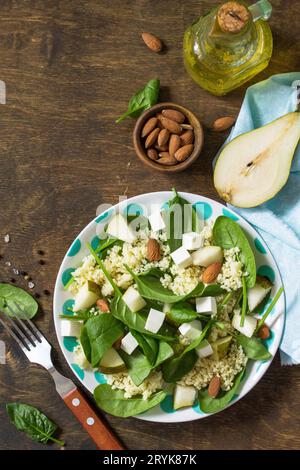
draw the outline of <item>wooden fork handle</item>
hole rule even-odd
[[[76,417],[91,437],[99,449],[104,450],[124,450],[124,448],[105,423],[98,417],[89,404],[87,400],[77,387],[73,390],[63,397],[63,399],[68,407]]]

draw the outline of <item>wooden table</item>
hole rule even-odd
[[[217,199],[212,182],[211,161],[226,135],[213,133],[207,129],[216,117],[237,114],[245,92],[245,86],[222,99],[212,96],[196,86],[185,72],[182,62],[182,39],[185,27],[217,2],[212,1],[148,0],[92,0],[88,1],[70,0],[7,0],[0,3],[1,24],[0,41],[0,79],[6,82],[7,104],[0,106],[1,209],[0,214],[1,281],[9,283],[13,277],[19,286],[26,287],[26,283],[4,263],[9,260],[13,266],[30,273],[35,283],[34,292],[40,294],[41,314],[36,322],[55,346],[58,366],[66,375],[73,376],[59,349],[52,320],[52,296],[56,275],[65,252],[76,235],[94,217],[97,206],[103,202],[116,203],[119,195],[131,196],[150,191],[168,190],[175,185],[177,189],[198,193]],[[300,390],[299,367],[281,367],[277,356],[266,375],[249,395],[233,407],[211,418],[183,424],[162,425],[133,419],[124,420],[107,416],[109,422],[129,449],[298,449],[300,444]],[[118,125],[114,121],[126,108],[129,97],[148,80],[159,76],[162,85],[161,100],[172,100],[188,107],[197,114],[205,127],[205,150],[195,165],[184,173],[170,176],[148,171],[136,158],[132,143],[133,120],[129,119]],[[27,363],[7,339],[7,365],[0,365],[0,449],[45,449],[21,434],[10,424],[5,411],[5,402],[23,401],[37,406],[57,422],[69,449],[93,449],[94,445],[56,394],[51,379],[43,369]],[[274,54],[269,67],[255,79],[256,82],[275,73],[297,70],[300,62],[299,31],[300,12],[296,2],[291,0],[274,0],[271,25],[274,36]],[[168,47],[163,54],[157,55],[146,48],[140,37],[141,31],[151,31],[161,37]],[[8,232],[12,241],[6,245],[2,239]],[[8,338],[0,331],[1,339]],[[48,289],[51,295],[43,294]]]

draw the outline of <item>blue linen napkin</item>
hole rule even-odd
[[[300,145],[298,144],[294,157],[289,178],[284,188],[271,200],[255,208],[249,209],[243,209],[231,206],[233,210],[239,213],[253,225],[265,240],[271,251],[276,261],[282,276],[286,298],[286,323],[283,338],[280,346],[281,360],[282,365],[300,364]],[[241,134],[262,126],[290,112],[295,111],[297,106],[295,81],[299,80],[300,86],[300,72],[275,75],[266,80],[249,87],[247,91],[237,120],[226,143]]]

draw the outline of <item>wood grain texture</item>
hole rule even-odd
[[[7,282],[13,277],[12,270],[3,263],[9,259],[15,267],[29,272],[36,283],[34,291],[40,293],[41,314],[36,322],[56,348],[57,364],[64,374],[72,375],[58,348],[52,317],[52,295],[56,274],[66,250],[79,231],[94,217],[97,206],[103,202],[116,203],[120,194],[131,196],[150,191],[168,190],[171,186],[217,199],[212,183],[211,162],[226,135],[213,133],[207,129],[217,117],[237,115],[246,87],[242,87],[225,97],[217,98],[208,94],[193,83],[184,70],[182,62],[182,38],[185,27],[217,2],[212,1],[150,0],[0,0],[1,31],[0,36],[0,79],[5,81],[7,90],[7,105],[0,105],[0,155],[1,163],[0,186],[1,209],[0,214],[0,280]],[[298,449],[300,444],[300,388],[299,367],[281,368],[277,357],[260,383],[238,404],[211,418],[190,423],[165,425],[163,434],[160,425],[133,419],[124,420],[107,416],[109,422],[128,449]],[[135,156],[132,141],[133,122],[129,119],[118,125],[114,121],[127,108],[128,98],[149,79],[159,77],[162,85],[161,100],[173,100],[191,109],[199,117],[205,128],[205,149],[195,165],[182,174],[167,175],[150,172]],[[0,448],[5,449],[55,449],[32,442],[20,433],[9,423],[4,404],[11,401],[23,401],[39,407],[58,424],[68,449],[94,449],[94,444],[55,392],[51,379],[44,370],[27,362],[1,331],[0,336],[7,344],[7,365],[0,365]],[[268,68],[251,82],[256,82],[275,73],[298,70],[300,61],[300,50],[298,46],[300,13],[298,3],[292,0],[273,0],[272,30],[274,35],[274,54]],[[139,35],[146,30],[158,35],[166,45],[165,53],[155,54],[148,50]],[[10,233],[12,242],[6,245],[2,242],[4,233]],[[51,296],[43,295],[43,289],[51,290]],[[38,250],[45,250],[45,256],[38,255]],[[27,286],[18,278],[20,286]],[[45,265],[38,264],[42,257]]]

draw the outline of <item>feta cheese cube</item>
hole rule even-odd
[[[196,251],[192,253],[192,255],[193,265],[207,267],[212,264],[216,262],[222,262],[223,260],[223,252],[221,248],[217,246],[206,246],[200,248]]]
[[[157,333],[161,327],[164,321],[165,317],[165,313],[162,312],[158,310],[151,308],[148,315],[145,326],[145,329],[153,333]]]
[[[196,348],[196,352],[199,358],[204,358],[209,356],[213,354],[213,350],[210,344],[207,340],[203,340],[200,344],[199,347]]]
[[[191,265],[192,263],[192,258],[190,254],[185,247],[181,247],[176,250],[170,255],[172,258],[174,262],[179,268],[183,269]]]
[[[240,325],[241,319],[241,315],[237,313],[233,316],[232,322],[232,326],[241,333],[249,338],[252,337],[257,325],[257,319],[249,315],[245,315],[244,321],[244,325],[242,326]]]
[[[73,320],[62,319],[61,322],[61,335],[66,337],[68,336],[75,337],[79,337],[80,335],[81,328],[83,324],[83,322],[78,320]]]
[[[122,338],[120,347],[123,351],[129,355],[137,348],[138,344],[137,340],[135,339],[133,335],[130,332]]]
[[[196,250],[203,246],[203,237],[198,233],[194,232],[190,232],[188,233],[184,233],[182,237],[182,246],[188,250]]]
[[[198,320],[193,320],[192,322],[186,323],[181,324],[179,328],[178,328],[181,335],[188,339],[191,342],[198,338],[201,334],[202,330],[202,326],[200,321]]]
[[[151,228],[154,232],[156,232],[160,230],[164,230],[166,227],[164,220],[160,211],[155,211],[157,212],[152,213],[148,218]]]
[[[137,290],[132,286],[130,286],[123,295],[122,299],[125,302],[132,312],[136,312],[140,310],[146,306],[146,302],[141,296]]]
[[[210,297],[204,297],[196,298],[196,309],[197,313],[207,314],[211,315],[215,315],[217,312],[217,305],[216,300],[214,297],[208,296]]]

